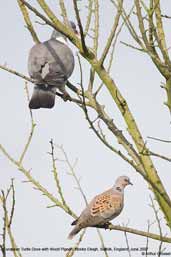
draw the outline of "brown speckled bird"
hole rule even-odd
[[[77,219],[70,225],[75,225],[74,229],[69,233],[68,239],[72,239],[80,230],[87,227],[99,226],[105,226],[109,221],[118,216],[121,212],[123,208],[124,204],[124,188],[128,185],[132,185],[129,178],[126,176],[121,176],[117,178],[117,179],[114,186],[110,189],[94,197],[92,200],[82,212],[78,219]]]

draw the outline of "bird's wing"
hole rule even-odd
[[[95,197],[91,204],[90,211],[92,216],[95,217],[100,216],[106,219],[111,218],[111,219],[118,215],[121,211],[123,206],[123,198],[121,194],[114,193],[110,190],[107,191]]]
[[[118,216],[121,211],[123,207],[123,195],[124,194],[115,192],[111,189],[110,189],[95,197],[82,212],[80,216],[76,222],[74,222],[75,224],[81,228],[103,224],[111,220],[117,216]]]

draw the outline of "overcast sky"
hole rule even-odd
[[[147,185],[141,177],[126,163],[107,149],[97,138],[90,129],[82,111],[73,103],[66,103],[58,98],[54,107],[51,111],[44,109],[33,111],[36,127],[32,142],[24,162],[24,166],[31,171],[32,175],[53,194],[58,195],[51,170],[52,166],[50,157],[47,153],[50,149],[49,141],[52,137],[57,146],[62,144],[72,162],[78,157],[78,163],[75,171],[81,179],[81,184],[88,200],[112,186],[119,175],[128,175],[135,186],[127,187],[125,191],[125,205],[123,211],[112,223],[121,225],[129,223],[130,227],[147,231],[147,220],[154,221],[154,213],[150,205],[150,192]],[[114,63],[111,73],[120,90],[126,99],[141,131],[146,140],[148,135],[170,140],[170,121],[170,115],[167,108],[163,104],[166,99],[165,92],[160,86],[163,79],[147,55],[135,51],[124,46],[118,42],[114,58]],[[0,164],[1,170],[0,189],[7,189],[10,183],[11,178],[15,178],[16,194],[16,206],[12,228],[18,247],[73,247],[79,236],[72,241],[67,240],[68,234],[72,228],[69,224],[74,220],[59,208],[45,208],[52,204],[39,191],[35,191],[30,183],[22,183],[26,178],[0,153]],[[23,148],[29,133],[30,125],[29,111],[24,89],[24,81],[17,77],[4,71],[0,70],[1,92],[0,108],[1,126],[0,141],[14,158],[18,158]],[[5,0],[1,4],[0,18],[1,30],[1,38],[0,43],[1,49],[0,62],[28,76],[27,65],[28,52],[33,45],[32,39],[24,24],[23,19],[16,1]],[[66,199],[73,210],[78,216],[85,206],[81,195],[75,188],[76,184],[73,178],[67,174],[68,169],[65,163],[57,162],[61,182]],[[99,48],[102,49],[109,34],[115,11],[109,1],[99,0],[100,6],[100,33]],[[106,109],[114,119],[119,127],[127,135],[125,124],[117,108],[113,103],[104,87],[100,96],[101,102],[106,105]],[[158,159],[154,159],[158,172],[170,196],[171,196],[171,180],[170,163]],[[102,231],[106,247],[126,247],[124,233],[115,231]],[[100,242],[95,229],[88,228],[80,247],[101,247]],[[148,140],[148,145],[156,152],[170,156],[170,145]],[[34,23],[37,32],[41,40],[47,40],[51,33],[51,28]],[[131,247],[144,247],[147,239],[129,234],[128,238]],[[37,253],[33,252],[22,252],[23,256],[50,256],[54,257],[65,256],[65,252],[41,252]],[[80,79],[78,64],[76,59],[76,65],[71,80],[76,85]],[[127,30],[123,29],[118,41],[132,42]],[[87,252],[75,253],[75,257],[84,256],[88,257],[105,255],[101,252],[95,253]],[[89,66],[83,59],[84,73],[84,86],[88,83]],[[66,0],[70,20],[75,20],[73,10],[72,1]],[[60,17],[58,1],[47,1],[52,7],[57,16]],[[159,242],[149,239],[149,250],[154,252],[158,249]],[[163,0],[162,3],[165,8],[165,13],[170,16],[171,5],[169,1]],[[123,257],[128,256],[126,252],[109,252],[109,256]],[[169,48],[170,45],[170,20],[167,20],[166,27]],[[77,49],[70,42],[69,44],[76,58]],[[86,12],[82,10],[80,14],[84,23],[86,17]],[[158,233],[157,225],[152,225],[151,232]],[[115,139],[109,135],[112,144],[118,147]],[[32,21],[41,21],[32,14]],[[124,4],[128,7],[132,1],[127,0]],[[171,246],[166,244],[167,250],[171,252]],[[61,152],[57,151],[58,158],[62,158]],[[141,255],[139,253],[132,253],[132,257]],[[34,85],[29,84],[30,94]],[[169,232],[164,225],[164,234]],[[2,232],[2,219],[0,219],[0,227]],[[36,6],[36,1],[28,1]],[[163,215],[161,215],[163,225],[164,224]],[[98,78],[95,83],[99,84]],[[0,213],[2,218],[2,209]]]

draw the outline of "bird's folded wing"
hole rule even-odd
[[[94,216],[101,216],[105,218],[108,218],[116,214],[121,211],[122,205],[122,198],[121,196],[116,194],[105,193],[96,197],[92,203],[91,210],[91,215]]]

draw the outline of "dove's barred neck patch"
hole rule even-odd
[[[116,190],[120,192],[122,192],[122,189],[120,187],[116,187]]]

